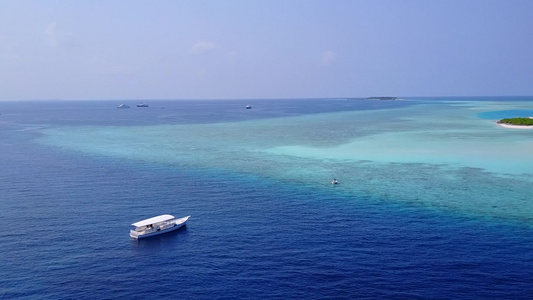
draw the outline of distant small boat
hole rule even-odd
[[[190,216],[188,216],[177,219],[171,215],[166,214],[162,215],[143,220],[132,224],[135,228],[130,230],[130,237],[137,239],[144,238],[165,233],[170,232],[176,230],[185,225]]]
[[[246,105],[245,109],[246,108],[247,109],[251,109],[252,108],[251,105]]]
[[[144,103],[140,103],[142,104],[137,104],[137,107],[149,107],[148,104]]]
[[[130,108],[130,106],[125,104],[122,104],[116,107],[119,109],[125,109]]]
[[[334,178],[331,182],[331,184],[336,185],[334,184],[338,184],[338,181]]]

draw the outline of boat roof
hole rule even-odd
[[[144,226],[157,223],[166,221],[171,220],[175,218],[174,216],[167,214],[163,214],[165,215],[162,215],[154,217],[137,222],[132,224],[133,226],[138,227]]]

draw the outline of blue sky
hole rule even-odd
[[[185,99],[276,98],[390,96],[448,96],[533,95],[533,0],[472,0],[384,1],[304,0],[134,1],[46,1],[26,1],[0,0],[0,100],[63,99]]]

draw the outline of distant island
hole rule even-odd
[[[395,97],[368,97],[365,99],[370,100],[384,100],[391,101],[400,100],[399,98]]]
[[[498,121],[496,123],[503,127],[510,128],[522,128],[533,129],[533,117],[517,117],[515,118],[505,118]]]

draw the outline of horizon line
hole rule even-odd
[[[31,101],[142,101],[215,101],[242,100],[256,101],[261,100],[291,100],[320,99],[332,99],[339,100],[344,99],[348,100],[353,99],[365,99],[375,97],[394,97],[399,99],[428,98],[488,98],[493,97],[497,98],[508,97],[533,97],[533,95],[486,95],[466,96],[462,95],[448,96],[382,96],[360,96],[338,97],[287,97],[265,98],[248,98],[244,97],[240,98],[111,98],[89,99],[90,98],[82,99],[78,98],[76,99],[54,98],[30,99],[0,99],[0,102]]]

